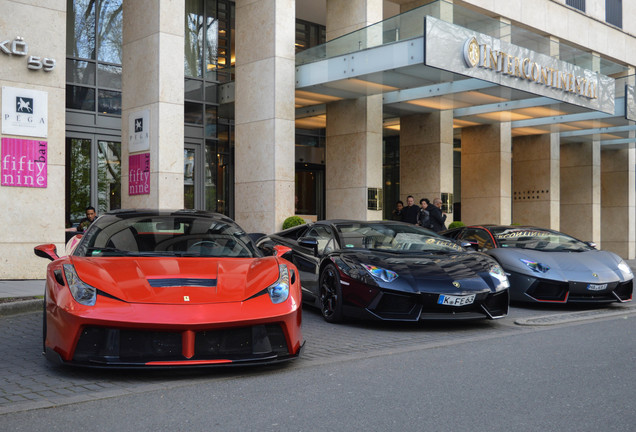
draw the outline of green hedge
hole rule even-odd
[[[286,218],[283,224],[283,230],[296,226],[305,224],[306,223],[304,219],[299,216],[289,216],[291,217]]]
[[[448,227],[448,229],[452,229],[466,226],[463,222],[459,221],[453,221]]]

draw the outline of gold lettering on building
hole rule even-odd
[[[470,67],[478,67],[520,79],[537,83],[544,86],[591,99],[598,99],[598,84],[582,76],[576,76],[571,73],[540,64],[528,57],[521,58],[493,48],[486,44],[479,44],[475,37],[471,37],[464,43],[464,57],[466,64]]]

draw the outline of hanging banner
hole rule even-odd
[[[2,138],[1,142],[0,177],[0,182],[1,186],[47,188],[47,166],[48,162],[47,147],[47,141],[37,141],[20,139]]]
[[[48,93],[43,91],[2,86],[2,133],[4,134],[47,138],[48,132]]]
[[[150,194],[150,153],[145,153],[141,154],[129,155],[129,195],[135,195]]]

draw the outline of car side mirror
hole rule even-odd
[[[597,248],[597,244],[594,242],[588,241],[590,242],[585,242],[585,244],[595,249]]]
[[[477,242],[473,242],[464,240],[459,240],[458,243],[461,246],[465,248],[470,249],[477,251],[479,251],[479,245]]]
[[[282,245],[274,245],[273,248],[274,252],[274,256],[282,257],[283,256],[293,250],[290,247]]]
[[[309,249],[313,249],[314,256],[315,255],[317,255],[318,249],[318,242],[316,238],[310,237],[302,237],[298,239],[298,241],[299,246],[301,246]]]
[[[35,255],[39,257],[48,259],[52,261],[59,259],[57,252],[56,246],[53,244],[45,244],[34,247],[34,251]]]

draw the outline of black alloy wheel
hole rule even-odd
[[[320,278],[320,306],[323,317],[327,322],[334,323],[340,322],[343,320],[342,303],[342,290],[338,270],[334,264],[328,264],[321,273]]]

